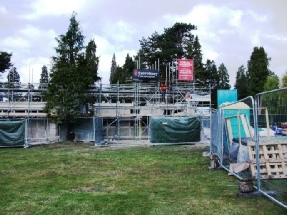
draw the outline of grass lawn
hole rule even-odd
[[[200,148],[192,146],[164,146],[117,148],[106,147],[102,148],[95,148],[90,144],[68,142],[35,147],[26,149],[22,148],[4,148],[0,149],[1,164],[0,169],[0,214],[144,214],[222,214],[286,214],[286,210],[273,203],[264,197],[242,198],[238,197],[238,180],[232,176],[228,176],[225,170],[208,170],[209,164],[209,157],[203,157],[201,153],[209,148]]]

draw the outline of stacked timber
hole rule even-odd
[[[259,152],[260,170],[260,178],[263,179],[274,179],[287,178],[287,144],[286,142],[274,141],[269,141],[271,142],[260,143],[259,145],[259,149],[258,154]],[[257,177],[256,151],[256,147],[254,142],[248,142],[248,146],[250,162],[250,168],[252,175],[253,179]]]

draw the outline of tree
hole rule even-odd
[[[12,54],[10,53],[5,52],[1,51],[0,54],[0,72],[2,73],[7,69],[8,69],[12,66],[14,65],[12,64],[11,63],[11,58]]]
[[[268,76],[266,81],[264,85],[264,91],[270,91],[276,89],[280,88],[279,87],[279,81],[276,77],[272,76]]]
[[[173,61],[182,58],[186,58],[192,55],[194,39],[194,35],[190,31],[196,30],[196,26],[190,24],[182,23],[176,23],[170,28],[165,28],[163,34],[159,34],[156,32],[146,39],[145,37],[140,40],[140,44],[141,48],[138,53],[136,60],[140,57],[141,63],[147,68],[151,68],[159,59],[160,65],[160,77],[165,79],[165,70],[167,65]]]
[[[55,49],[56,51],[56,56],[52,57],[53,64],[52,66],[48,88],[45,94],[46,101],[45,111],[47,112],[48,118],[57,123],[64,125],[65,131],[65,138],[67,140],[71,125],[76,122],[77,117],[90,113],[86,109],[87,105],[94,99],[87,93],[90,84],[97,80],[96,74],[98,59],[95,55],[95,45],[91,41],[85,51],[84,42],[84,37],[80,29],[79,23],[76,19],[76,13],[73,13],[70,19],[70,22],[67,33],[56,38],[58,45]]]
[[[136,67],[135,61],[128,55],[130,54],[127,54],[124,65],[123,66],[122,83],[129,83],[132,79],[132,75],[133,69],[137,68]]]
[[[44,65],[42,68],[42,70],[40,78],[40,83],[39,88],[42,89],[46,89],[49,81],[49,76],[47,67]]]
[[[96,82],[102,79],[98,76],[98,71],[99,57],[96,56],[96,51],[97,47],[95,42],[94,40],[90,40],[86,48],[86,52],[85,56],[87,71],[89,73],[91,73],[85,77],[91,78],[91,79],[86,81],[90,82],[92,84],[94,83],[92,82]]]
[[[115,76],[116,69],[117,67],[115,54],[114,52],[111,64],[110,75],[110,80],[109,78],[110,84],[115,84],[117,81],[114,76]]]
[[[193,59],[194,69],[194,80],[195,82],[200,81],[202,81],[206,79],[206,77],[204,77],[204,70],[202,60],[202,55],[201,46],[199,42],[198,36],[196,36],[194,41],[193,43],[189,43],[187,50],[187,56],[185,56],[189,59]]]
[[[282,78],[281,85],[282,88],[287,87],[287,70],[285,74]]]
[[[118,84],[116,83],[122,84],[123,68],[119,66],[117,66],[115,70],[115,72],[113,76],[112,83],[113,84]]]
[[[220,89],[230,89],[231,85],[230,87],[229,80],[229,75],[227,69],[223,63],[218,67],[218,74],[219,80],[218,78],[219,82],[217,88]]]
[[[8,76],[7,74],[8,86],[6,87],[11,88],[20,88],[20,76],[18,72],[17,71],[16,67],[12,67],[9,71]],[[18,99],[21,95],[20,93],[16,93],[12,91],[9,91],[8,95],[9,101],[14,101]]]
[[[247,70],[246,69],[243,65],[239,67],[236,75],[236,79],[235,83],[234,88],[237,89],[238,97],[239,100],[245,98],[249,96],[249,83],[248,76],[245,70]]]
[[[263,47],[254,47],[254,49],[248,62],[248,69],[250,89],[249,95],[255,96],[256,94],[264,91],[264,85],[270,73],[269,69],[268,69],[270,58],[267,57],[267,53],[265,51]]]
[[[219,80],[218,71],[217,73],[217,68],[214,61],[212,60],[207,59],[207,61],[205,65],[204,64],[204,69],[205,77],[207,77],[205,81],[204,80],[204,84],[206,87],[210,87],[211,91],[211,102],[213,106],[213,108],[217,108],[217,92]]]
[[[9,72],[7,76],[8,84],[9,82],[10,86],[12,86],[15,84],[13,83],[20,84],[20,76],[18,72],[17,73],[17,69],[16,67],[12,67]]]

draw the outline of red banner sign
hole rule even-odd
[[[181,81],[192,81],[193,79],[193,70],[194,72],[193,60],[189,59],[178,59],[178,80]]]

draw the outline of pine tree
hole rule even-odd
[[[254,47],[254,49],[248,62],[248,69],[250,89],[249,95],[255,96],[256,94],[264,91],[264,85],[270,72],[268,68],[269,64],[269,62],[271,59],[267,57],[267,53],[265,51],[263,47]]]
[[[76,19],[76,15],[74,12],[70,18],[70,22],[67,33],[56,38],[59,47],[56,47],[56,56],[53,57],[53,63],[50,76],[51,76],[46,94],[45,95],[47,102],[45,108],[49,118],[54,122],[63,124],[66,131],[65,137],[67,140],[71,124],[76,122],[77,117],[81,116],[87,112],[82,110],[90,103],[91,98],[87,92],[89,86],[95,79],[95,73],[97,69],[97,59],[95,56],[95,45],[91,41],[85,51],[84,42],[84,37],[80,29],[79,23]]]
[[[230,87],[229,80],[229,75],[227,69],[223,63],[218,67],[218,74],[219,80],[218,78],[219,82],[217,88],[220,89],[230,89],[231,85]]]
[[[12,67],[9,72],[7,76],[7,79],[10,84],[10,87],[15,86],[13,85],[17,84],[15,85],[20,84],[20,76],[18,72],[17,73],[17,69],[16,67]]]
[[[205,87],[210,87],[211,91],[211,101],[213,108],[217,108],[217,92],[219,80],[218,71],[217,73],[217,68],[214,61],[212,60],[207,59],[207,61],[205,65],[204,66],[204,73],[206,78],[204,82]]]
[[[187,51],[187,55],[186,57],[193,60],[194,68],[194,81],[196,82],[204,80],[207,77],[204,77],[204,70],[202,60],[202,55],[201,46],[199,42],[198,36],[196,36],[194,42],[190,43],[188,46]]]
[[[20,80],[20,76],[18,72],[16,67],[12,67],[9,71],[8,76],[7,74],[8,86],[6,87],[11,88],[20,88],[21,86]],[[14,101],[20,98],[21,97],[21,93],[16,93],[12,90],[8,95],[9,101]]]
[[[115,74],[117,66],[116,61],[115,53],[114,52],[111,64],[110,77],[109,82],[110,80],[110,84],[114,84],[118,81],[115,79]]]
[[[47,67],[44,65],[42,68],[41,76],[40,78],[40,82],[39,89],[46,89],[48,85],[49,80],[49,76]]]
[[[191,47],[193,47],[194,40],[194,36],[192,33],[193,30],[196,30],[196,26],[190,24],[182,23],[176,23],[170,28],[165,28],[163,34],[159,34],[156,32],[146,39],[145,37],[140,40],[140,44],[141,48],[138,53],[136,60],[140,57],[141,64],[142,64],[147,68],[152,68],[155,63],[159,60],[160,66],[160,77],[165,80],[165,74],[166,66],[173,61],[176,61],[177,59],[186,58],[192,53]]]
[[[101,79],[98,75],[98,71],[99,57],[96,56],[96,51],[97,47],[96,44],[94,40],[90,40],[87,47],[86,48],[86,52],[85,56],[87,71],[87,72],[91,73],[89,75],[85,75],[86,78],[90,78],[92,79],[87,81],[91,83],[89,84],[93,84],[93,83],[98,81]]]
[[[236,76],[236,81],[234,87],[236,90],[237,88],[238,98],[238,99],[242,99],[248,97],[249,95],[249,84],[248,75],[246,71],[245,71],[246,69],[243,65],[239,67]]]
[[[135,63],[132,58],[132,57],[129,56],[129,54],[127,54],[124,65],[123,66],[123,72],[122,83],[127,83],[131,82],[132,78],[132,73],[134,68],[135,70],[136,66]]]

